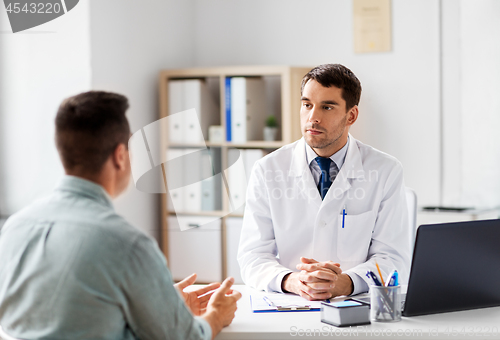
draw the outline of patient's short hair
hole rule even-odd
[[[119,94],[100,91],[90,91],[73,96],[63,101],[58,110],[55,121],[56,129],[55,138],[58,151],[63,165],[66,171],[76,170],[90,174],[98,174],[102,169],[103,165],[119,144],[127,146],[130,135],[130,128],[125,113],[129,106],[127,97]]]
[[[354,106],[359,104],[362,88],[359,80],[350,69],[340,64],[323,64],[314,68],[303,77],[301,87],[301,95],[306,84],[310,80],[315,80],[324,87],[330,87],[334,86],[342,90],[342,97],[346,102],[346,109],[348,110]]]

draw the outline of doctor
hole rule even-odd
[[[319,65],[305,75],[302,81],[300,118],[303,138],[276,151],[258,161],[253,168],[247,191],[247,198],[238,256],[243,279],[246,284],[261,290],[294,293],[310,300],[327,299],[335,296],[356,294],[368,291],[368,280],[365,275],[368,270],[377,272],[375,263],[379,264],[385,278],[392,270],[397,269],[403,283],[408,280],[410,257],[410,239],[408,215],[405,196],[402,165],[397,159],[358,141],[349,134],[349,129],[357,120],[361,86],[356,76],[347,68],[338,64]]]

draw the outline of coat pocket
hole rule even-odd
[[[338,229],[337,247],[338,257],[340,261],[353,262],[362,262],[366,261],[371,240],[376,215],[372,210],[358,215],[344,215],[340,214],[338,218],[337,231]]]

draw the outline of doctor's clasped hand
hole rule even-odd
[[[350,295],[353,290],[353,282],[347,274],[343,274],[339,263],[335,263],[330,261],[319,262],[313,259],[301,257],[301,263],[295,267],[301,272],[293,272],[284,277],[282,289],[283,291],[295,293],[309,300],[323,300],[342,295]]]

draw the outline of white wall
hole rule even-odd
[[[500,206],[500,178],[497,173],[500,166],[500,153],[498,149],[500,142],[500,43],[499,39],[500,35],[500,2],[493,0],[480,0],[476,1],[464,0],[444,0],[443,5],[443,83],[443,112],[444,124],[443,137],[445,158],[443,171],[444,185],[444,203],[448,205],[491,207]]]
[[[390,53],[353,54],[352,2],[341,0],[277,0],[271,1],[195,0],[196,10],[195,64],[199,66],[255,64],[283,64],[313,66],[323,63],[341,63],[350,68],[359,78],[364,88],[360,105],[360,117],[351,132],[362,141],[397,157],[404,164],[406,184],[416,190],[419,197],[419,204],[438,204],[440,199],[440,173],[439,32],[439,2],[434,0],[393,0],[393,47]]]
[[[462,195],[461,204],[473,206],[500,206],[500,67],[500,2],[495,0],[482,0],[476,1],[462,0],[460,13],[461,27],[460,35],[461,39],[460,53],[461,59],[461,94],[460,98],[462,123],[461,130],[462,162]]]
[[[0,213],[4,215],[14,213],[38,198],[49,194],[61,177],[63,173],[54,143],[54,120],[57,108],[64,98],[90,88],[90,76],[89,6],[87,1],[81,1],[73,10],[51,22],[24,32],[12,34],[4,5],[0,6],[0,154]]]
[[[92,88],[98,90],[108,90],[126,95],[129,99],[131,106],[128,112],[128,118],[133,132],[158,119],[158,74],[161,69],[193,66],[194,55],[193,51],[194,33],[194,5],[192,1],[180,1],[170,0],[166,1],[154,0],[143,2],[128,0],[91,0]],[[159,195],[139,192],[132,184],[126,193],[115,201],[116,210],[135,226],[144,230],[153,236],[158,237],[160,221],[160,204]]]
[[[443,156],[442,163],[443,167],[442,172],[442,178],[443,204],[448,205],[456,206],[460,205],[463,191],[462,180],[462,135],[461,128],[463,123],[462,120],[461,109],[462,105],[461,100],[462,96],[461,91],[461,69],[462,65],[461,48],[461,21],[460,17],[461,9],[461,1],[453,0],[443,0],[442,5],[442,113],[442,140]]]

